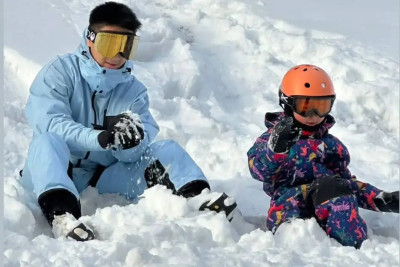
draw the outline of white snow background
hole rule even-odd
[[[338,122],[330,132],[343,140],[352,155],[350,169],[358,178],[388,191],[399,190],[399,6],[398,0],[375,1],[371,0],[297,1],[194,0],[120,1],[132,7],[143,24],[134,73],[148,88],[151,110],[161,129],[158,139],[173,139],[186,149],[206,174],[214,191],[225,192],[236,199],[245,219],[252,225],[253,231],[242,225],[229,224],[223,214],[196,211],[188,200],[175,196],[160,185],[148,190],[133,204],[116,195],[100,195],[92,187],[82,194],[83,221],[95,229],[97,240],[82,243],[60,238],[55,240],[32,195],[23,188],[18,179],[18,172],[23,166],[32,132],[24,115],[24,108],[32,80],[41,67],[57,54],[76,51],[91,9],[102,1],[15,0],[5,1],[4,94],[5,159],[4,182],[5,266],[399,266],[399,215],[359,210],[368,225],[369,238],[359,250],[343,246],[326,236],[314,220],[298,220],[285,226],[274,236],[264,226],[270,198],[262,191],[262,183],[252,179],[248,170],[246,152],[265,130],[263,119],[266,111],[279,111],[277,93],[280,80],[287,70],[297,64],[310,63],[322,67],[330,74],[337,92],[337,100],[332,113]]]

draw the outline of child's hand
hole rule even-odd
[[[299,139],[301,135],[301,129],[297,128],[293,128],[293,117],[286,117],[275,125],[269,139],[268,146],[273,152],[278,153],[287,153],[290,149]]]
[[[399,213],[399,191],[388,193],[390,192],[383,192],[377,195],[374,201],[375,204],[379,210],[379,211],[386,212],[392,212]]]

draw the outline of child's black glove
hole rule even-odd
[[[101,132],[98,136],[98,140],[100,145],[104,148],[109,148],[113,146],[120,146],[124,149],[128,149],[136,146],[143,140],[144,136],[143,126],[138,115],[135,116],[131,113],[123,113],[116,116],[107,116],[104,123],[104,127],[105,131]]]
[[[275,125],[271,134],[268,142],[268,146],[273,152],[278,153],[287,153],[290,149],[299,139],[301,135],[302,130],[298,128],[293,127],[293,117],[286,117]]]
[[[336,198],[336,197],[352,195],[353,194],[349,183],[349,180],[343,179],[340,175],[336,174],[337,175],[325,176],[315,179],[312,183],[307,186],[306,195],[306,201],[308,206],[314,209],[319,205],[324,202],[328,200]]]
[[[399,213],[399,191],[388,193],[390,192],[382,192],[379,194],[374,198],[374,202],[378,209],[383,212],[392,212]]]

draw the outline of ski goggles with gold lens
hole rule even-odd
[[[115,57],[118,53],[126,59],[132,60],[135,54],[138,45],[139,37],[132,33],[127,33],[111,31],[103,31],[95,32],[89,29],[88,28],[87,39],[93,42],[96,49],[99,54],[106,58],[111,58]]]
[[[322,118],[329,114],[332,108],[336,96],[313,97],[307,97],[297,96],[292,98],[292,108],[294,112],[304,117],[308,117],[316,115]]]

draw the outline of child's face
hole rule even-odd
[[[308,117],[304,117],[294,112],[293,111],[294,117],[295,119],[301,123],[308,126],[314,126],[320,124],[324,119],[324,117],[322,117],[322,118],[316,115],[315,115]]]
[[[118,53],[115,57],[111,58],[106,58],[104,57],[97,51],[95,46],[93,42],[89,40],[87,40],[87,44],[90,49],[91,54],[95,61],[102,67],[108,68],[111,69],[118,69],[122,67],[125,63],[127,60]],[[125,33],[129,30],[117,26],[113,26],[109,25],[111,26],[106,26],[102,27],[99,31],[111,31]]]

